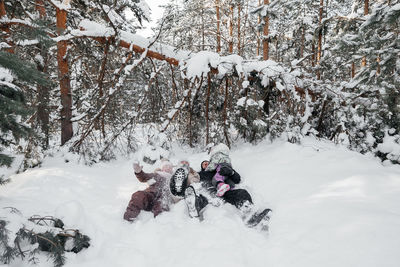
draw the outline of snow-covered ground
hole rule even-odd
[[[91,247],[77,254],[67,252],[67,267],[79,266],[92,267],[126,266],[155,267],[203,266],[322,267],[362,267],[400,267],[400,166],[383,166],[376,158],[359,154],[326,142],[305,139],[301,146],[283,142],[263,143],[256,146],[242,145],[233,149],[231,156],[234,168],[243,176],[243,187],[249,190],[255,203],[260,207],[271,207],[274,211],[271,221],[269,234],[248,228],[243,223],[236,209],[228,204],[218,207],[209,206],[204,214],[204,222],[189,219],[183,202],[176,204],[170,212],[166,212],[154,219],[151,213],[143,213],[138,221],[132,224],[121,219],[132,193],[146,187],[133,176],[131,160],[121,160],[89,166],[79,165],[71,155],[48,158],[42,167],[12,177],[12,182],[0,188],[0,207],[12,206],[17,208],[27,217],[37,214],[59,216],[69,228],[77,228],[91,237]],[[173,162],[186,157],[197,171],[201,161],[207,158],[207,154],[174,149]],[[51,262],[42,257],[39,266],[52,266]],[[15,261],[11,266],[30,266],[25,262]],[[151,167],[145,164],[145,171],[151,171]],[[64,162],[69,156],[69,163]]]

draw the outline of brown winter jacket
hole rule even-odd
[[[135,173],[137,179],[141,182],[147,182],[150,186],[144,190],[145,192],[154,193],[157,200],[159,198],[162,203],[164,208],[169,209],[170,204],[178,202],[181,199],[172,195],[169,189],[169,182],[172,174],[158,170],[153,173],[147,173],[142,171],[139,173]],[[152,184],[152,178],[154,182]]]
[[[150,186],[144,190],[134,192],[132,195],[129,203],[124,214],[124,219],[129,221],[133,221],[139,214],[141,210],[150,211],[156,216],[163,211],[168,211],[171,204],[175,202],[172,196],[169,191],[169,188],[166,186],[169,182],[171,174],[165,172],[159,171],[152,173],[146,173],[142,171],[139,173],[135,173],[137,179],[141,182],[147,182]]]
[[[158,169],[153,173],[146,173],[142,171],[134,174],[140,182],[147,182],[150,186],[142,191],[138,191],[132,194],[131,199],[127,207],[124,217],[125,220],[132,221],[138,216],[141,210],[151,211],[156,216],[163,211],[168,211],[171,204],[175,203],[182,199],[181,197],[173,196],[169,188],[170,179],[172,174],[164,172]],[[189,173],[189,184],[200,181],[200,176],[194,170],[190,168]]]

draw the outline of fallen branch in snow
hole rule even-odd
[[[37,263],[36,254],[45,251],[48,257],[52,259],[54,267],[60,267],[64,265],[66,260],[65,252],[70,252],[79,253],[81,250],[90,246],[90,238],[82,234],[77,229],[64,229],[64,223],[59,219],[49,216],[34,216],[27,219],[15,208],[11,208],[11,212],[6,212],[0,210],[0,263],[9,264],[18,257],[24,262]]]

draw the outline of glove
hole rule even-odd
[[[136,163],[133,163],[133,168],[135,173],[140,173],[142,170],[142,165],[141,167],[138,163],[134,162]]]
[[[234,171],[232,168],[226,165],[225,166],[221,166],[220,171],[219,169],[219,174],[226,177],[232,176],[235,172]]]

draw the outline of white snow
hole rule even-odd
[[[6,68],[4,68],[0,66],[0,81],[5,81],[3,82],[11,83],[13,82],[13,78],[12,74],[10,70]]]
[[[192,56],[191,58],[187,60],[186,65],[187,63],[187,72],[186,74],[188,78],[191,78],[200,77],[207,74],[210,70],[210,67],[216,68],[220,60],[220,56],[216,53],[204,51],[201,51]]]
[[[166,212],[155,218],[149,212],[143,212],[137,222],[129,223],[121,219],[132,193],[147,187],[133,176],[132,163],[139,155],[134,155],[132,160],[122,159],[107,163],[100,163],[90,167],[78,164],[74,154],[60,154],[46,160],[41,168],[32,169],[12,177],[12,182],[0,188],[0,202],[2,207],[16,207],[27,217],[37,214],[59,216],[69,228],[77,228],[91,237],[91,247],[77,254],[67,253],[67,267],[83,266],[88,267],[130,266],[157,267],[217,266],[332,267],[375,266],[398,267],[400,262],[400,183],[400,167],[396,165],[383,166],[378,160],[369,155],[363,155],[329,143],[306,138],[298,145],[278,141],[272,144],[263,142],[255,146],[244,144],[232,149],[230,154],[234,168],[242,175],[242,186],[249,191],[258,207],[269,207],[273,209],[269,234],[245,227],[235,207],[228,204],[218,207],[208,206],[205,212],[203,222],[189,219],[183,202],[177,203],[170,212]],[[175,145],[171,159],[175,163],[186,157],[197,171],[201,161],[209,156],[186,148],[178,149]],[[53,266],[41,256],[39,267]],[[31,266],[18,260],[8,266]],[[152,171],[154,167],[144,164],[144,171]],[[147,150],[144,146],[140,153]]]
[[[60,1],[56,0],[50,0],[51,3],[59,9],[62,10],[68,10],[72,7],[70,5],[71,0],[64,0]]]

